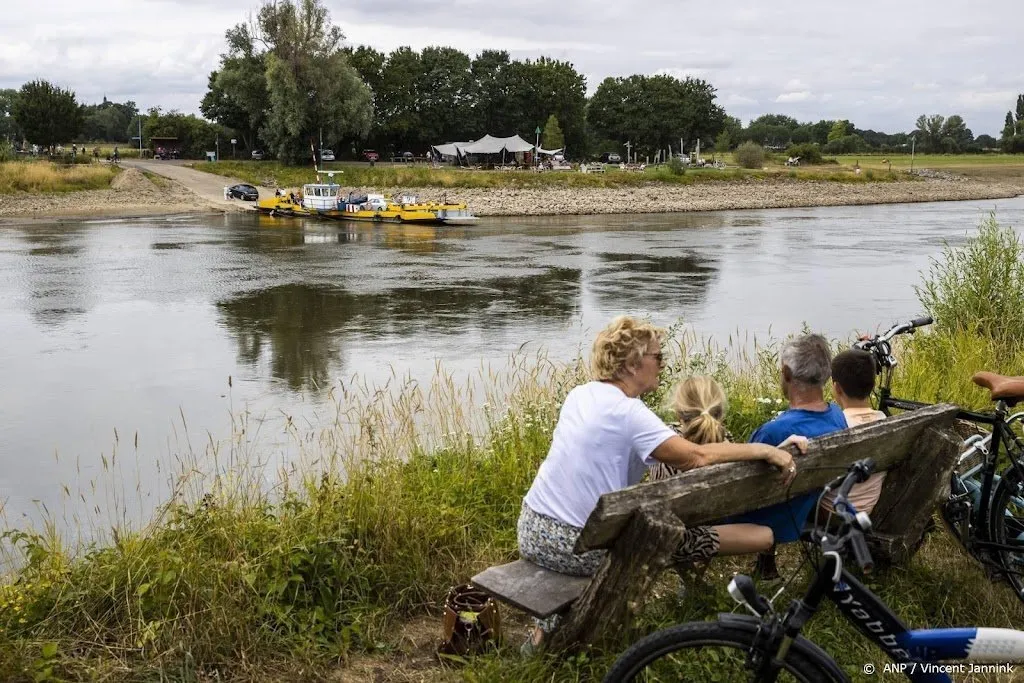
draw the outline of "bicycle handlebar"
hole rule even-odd
[[[842,477],[842,482],[836,494],[833,507],[836,513],[843,521],[843,526],[833,542],[838,549],[849,545],[852,550],[854,559],[864,572],[870,572],[873,568],[873,559],[863,534],[871,529],[870,517],[865,513],[857,511],[848,499],[849,492],[855,484],[865,481],[875,468],[872,458],[857,461],[850,466],[847,474]],[[818,537],[820,542],[827,541],[827,535],[823,534]]]

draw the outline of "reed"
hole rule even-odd
[[[37,193],[50,193],[100,189],[107,189],[118,170],[105,165],[94,164],[88,165],[78,164],[71,166],[60,165],[46,161],[17,161],[0,163],[0,194],[11,194],[20,192]]]

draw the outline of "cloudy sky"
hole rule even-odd
[[[893,132],[912,129],[918,114],[961,114],[975,134],[999,135],[1005,115],[1024,88],[1019,32],[1024,13],[1022,0],[864,0],[859,3],[807,0],[768,3],[763,0],[634,0],[630,3],[607,0],[350,0],[324,0],[351,44],[368,44],[385,52],[400,46],[450,45],[472,55],[486,48],[506,49],[516,58],[546,56],[571,61],[586,77],[591,93],[604,77],[661,73],[698,76],[713,83],[726,110],[746,122],[763,113],[784,113],[802,120],[848,118],[859,127]],[[0,87],[16,87],[38,76],[74,90],[83,103],[109,99],[196,113],[210,73],[224,48],[224,31],[247,17],[260,3],[256,0],[40,0],[22,5],[6,0],[0,28]]]

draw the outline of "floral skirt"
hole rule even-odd
[[[519,551],[522,558],[553,571],[576,576],[589,576],[595,574],[607,552],[603,550],[590,551],[577,555],[572,551],[582,529],[536,512],[523,502],[517,528]],[[672,565],[684,566],[709,560],[719,551],[719,538],[716,530],[709,526],[687,527],[684,537],[672,556]]]

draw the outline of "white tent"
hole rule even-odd
[[[455,157],[465,154],[465,148],[472,144],[471,142],[454,142],[445,144],[432,146],[433,148],[439,155]]]
[[[542,148],[538,147],[536,151],[540,154],[551,155],[558,154],[563,152],[564,148],[560,148],[552,150],[546,150]]]
[[[533,151],[534,145],[524,140],[517,135],[501,138],[485,135],[484,137],[464,147],[459,147],[464,153],[475,154],[496,154],[504,152],[512,153]]]

